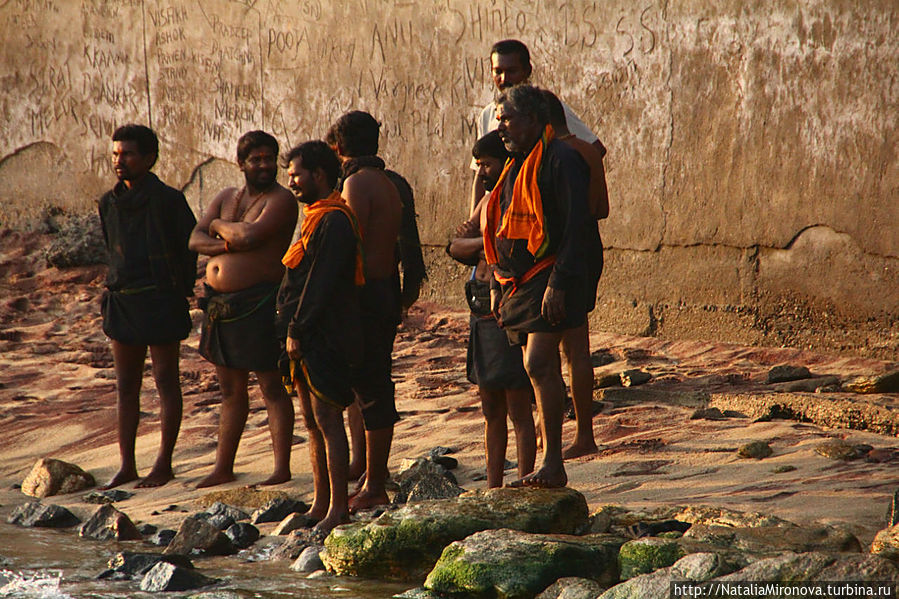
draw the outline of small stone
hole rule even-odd
[[[810,378],[811,374],[808,368],[803,366],[779,365],[774,367],[768,372],[767,381],[770,384]]]
[[[722,420],[726,418],[719,408],[714,407],[712,408],[701,408],[694,411],[690,418],[692,420]]]
[[[273,500],[263,507],[258,509],[252,514],[251,521],[253,524],[257,524],[269,522],[280,522],[291,513],[305,513],[310,507],[302,501],[288,498],[282,499]]]
[[[272,534],[276,536],[286,535],[297,529],[305,528],[309,528],[317,524],[318,520],[305,514],[293,513],[285,517],[273,531]]]
[[[428,451],[428,457],[433,459],[437,457],[445,456],[451,454],[456,453],[456,450],[452,448],[444,446],[438,446],[433,448]]]
[[[221,531],[211,524],[201,519],[190,517],[183,521],[176,535],[165,549],[163,553],[167,555],[172,554],[180,554],[185,555],[193,553],[204,555],[226,555],[235,553],[237,549],[228,537]]]
[[[621,386],[621,380],[620,375],[616,374],[606,374],[599,377],[594,380],[594,389],[602,388],[615,387]]]
[[[815,447],[815,452],[824,457],[835,460],[841,460],[845,461],[854,460],[862,457],[871,449],[868,445],[866,450],[863,445],[854,445],[842,440],[837,439],[822,443]]]
[[[66,528],[77,525],[80,521],[77,517],[64,507],[56,505],[44,505],[37,501],[33,501],[16,507],[8,517],[7,522],[15,525],[27,527]]]
[[[797,470],[796,466],[790,465],[782,465],[772,469],[772,473],[779,474],[791,472]]]
[[[290,567],[292,571],[309,573],[324,569],[325,567],[319,555],[323,547],[315,545],[310,545],[305,548],[297,559]]]
[[[751,458],[760,460],[772,455],[773,451],[767,442],[763,441],[755,441],[742,445],[737,451],[738,456],[742,458]]]
[[[145,540],[152,545],[163,547],[167,547],[177,534],[175,530],[169,529],[161,529]]]
[[[159,562],[148,571],[140,583],[140,590],[147,592],[176,591],[185,591],[215,584],[217,580],[205,576],[194,570],[183,568],[167,562]]]
[[[158,563],[165,561],[187,569],[193,569],[193,564],[186,556],[165,556],[155,553],[121,552],[111,558],[107,564],[108,569],[97,578],[112,578],[125,580],[144,575]]]
[[[52,458],[43,458],[37,461],[30,472],[22,483],[22,493],[35,497],[44,497],[75,492],[91,487],[96,484],[93,476],[76,465]]]
[[[260,536],[260,530],[251,524],[243,522],[239,522],[232,525],[225,531],[225,535],[230,539],[234,545],[240,549],[244,549],[250,546],[258,540]]]
[[[250,514],[233,506],[227,505],[219,501],[216,501],[205,510],[206,513],[213,515],[223,515],[231,518],[235,522],[250,519]]]
[[[111,489],[103,491],[93,491],[83,496],[82,500],[87,503],[100,504],[107,504],[125,500],[133,497],[134,493],[129,492],[119,489]]]
[[[881,393],[892,393],[899,392],[899,369],[880,375],[857,377],[843,384],[843,388],[849,391],[862,394]]]
[[[564,577],[556,581],[536,597],[536,599],[595,599],[601,595],[606,588],[595,581],[587,578],[569,577]]]
[[[215,514],[211,514],[207,512],[199,512],[192,515],[191,518],[202,520],[210,524],[220,530],[225,530],[235,523],[235,520],[229,516],[221,513]]]
[[[119,541],[132,540],[140,540],[142,536],[128,516],[115,508],[112,504],[104,504],[82,525],[79,531],[79,537],[100,540],[115,540]]]
[[[652,375],[650,373],[637,369],[623,371],[619,376],[620,376],[621,385],[625,387],[629,387],[641,385],[646,383],[652,379]]]
[[[158,532],[158,528],[154,525],[148,523],[144,523],[136,527],[142,536],[146,536],[155,534]]]

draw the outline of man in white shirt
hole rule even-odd
[[[507,39],[495,43],[490,51],[492,77],[498,91],[502,93],[514,85],[528,81],[533,69],[530,60],[530,54],[526,45],[519,40]],[[574,136],[600,148],[603,147],[597,137],[572,110],[568,105],[562,102],[569,130]],[[477,138],[479,139],[497,127],[495,102],[491,102],[484,107],[477,121]],[[470,215],[485,192],[482,181],[477,175],[477,166],[472,160],[471,167],[475,172],[472,188]]]

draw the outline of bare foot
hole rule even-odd
[[[275,485],[290,481],[292,477],[290,472],[282,473],[274,472],[269,478],[257,484],[260,486],[266,486]]]
[[[322,520],[326,516],[327,512],[327,506],[321,509],[319,509],[314,506],[302,515],[310,520],[314,520],[316,523]]]
[[[313,531],[320,534],[324,537],[328,535],[332,529],[339,525],[349,523],[350,519],[348,514],[344,513],[337,516],[329,516],[323,519],[312,528]]]
[[[136,484],[136,488],[149,488],[162,486],[173,479],[174,475],[170,467],[163,469],[155,469],[146,477]]]
[[[566,460],[581,457],[587,455],[598,453],[598,449],[595,442],[583,443],[576,442],[563,451],[563,460]]]
[[[556,471],[549,470],[545,465],[539,470],[516,481],[511,482],[508,486],[515,488],[527,487],[538,488],[564,488],[567,484],[567,475],[563,469]]]
[[[348,493],[348,499],[352,499],[362,491],[365,485],[366,477],[366,473],[363,471],[362,475],[358,479],[353,490]]]
[[[349,512],[353,514],[359,511],[367,510],[380,505],[386,505],[390,503],[389,497],[386,492],[376,493],[372,493],[366,490],[360,490],[349,502]]]
[[[108,490],[129,482],[139,479],[137,472],[133,470],[128,471],[120,471],[105,485],[99,487],[99,490]]]
[[[215,471],[198,483],[197,488],[204,488],[235,481],[236,477],[233,472],[219,473]]]

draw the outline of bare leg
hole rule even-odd
[[[295,415],[292,400],[287,394],[278,371],[255,372],[264,398],[268,416],[269,429],[272,440],[274,459],[274,470],[271,476],[260,484],[265,485],[272,485],[286,482],[291,479],[290,459]]]
[[[139,398],[143,374],[143,367],[147,351],[146,346],[124,344],[112,339],[111,346],[113,355],[117,387],[117,428],[121,465],[120,469],[102,489],[109,489],[134,480],[138,478],[135,457],[135,446],[139,417]]]
[[[324,440],[326,457],[328,479],[331,491],[327,514],[314,528],[319,531],[328,532],[337,525],[349,522],[347,490],[347,475],[349,455],[349,448],[345,430],[342,410],[317,398],[313,397],[312,404],[314,415]]]
[[[540,414],[544,445],[543,462],[539,470],[513,483],[512,486],[526,486],[550,488],[567,486],[567,477],[562,459],[561,436],[564,401],[563,384],[558,346],[561,340],[561,333],[543,332],[531,332],[528,337],[524,352],[524,364],[534,389]]]
[[[507,410],[505,393],[501,390],[492,390],[479,387],[479,393],[485,421],[485,440],[487,479],[488,488],[502,487],[508,433],[507,422]]]
[[[523,389],[509,389],[505,390],[507,410],[512,423],[516,439],[516,443],[519,479],[534,471],[536,455],[536,436],[534,420],[531,403],[532,389],[528,387]]]
[[[224,366],[216,365],[216,370],[222,393],[222,399],[216,458],[213,472],[205,478],[198,484],[198,488],[203,488],[218,485],[236,480],[233,470],[234,462],[242,433],[244,429],[248,414],[248,371],[229,368]]]
[[[572,397],[576,419],[576,434],[572,445],[563,452],[563,458],[568,459],[596,453],[597,449],[593,432],[592,394],[593,386],[593,371],[589,348],[589,334],[588,325],[586,321],[581,327],[564,331],[562,339],[562,346],[568,363]]]
[[[386,491],[386,483],[388,475],[388,461],[393,433],[393,425],[384,428],[366,431],[366,439],[367,465],[364,485],[353,498],[350,507],[351,512],[368,509],[380,505],[389,504],[389,498]]]
[[[180,355],[180,341],[168,344],[149,346],[152,363],[152,370],[160,401],[161,441],[159,452],[150,474],[138,483],[136,487],[158,487],[173,479],[172,458],[181,425],[183,405],[180,383],[179,359]]]
[[[326,457],[326,451],[324,439],[316,419],[308,389],[303,381],[297,379],[296,383],[300,406],[309,438],[309,450],[313,482],[313,502],[306,515],[316,520],[320,520],[326,516],[330,502],[330,487]]]
[[[357,401],[347,408],[347,420],[350,433],[351,447],[351,454],[348,475],[348,480],[353,481],[357,480],[364,474],[366,466],[366,446],[364,425],[360,406]]]

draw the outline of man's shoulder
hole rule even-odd
[[[288,202],[292,205],[296,204],[296,199],[294,195],[290,190],[279,184],[276,185],[269,193],[268,200],[278,202]]]

